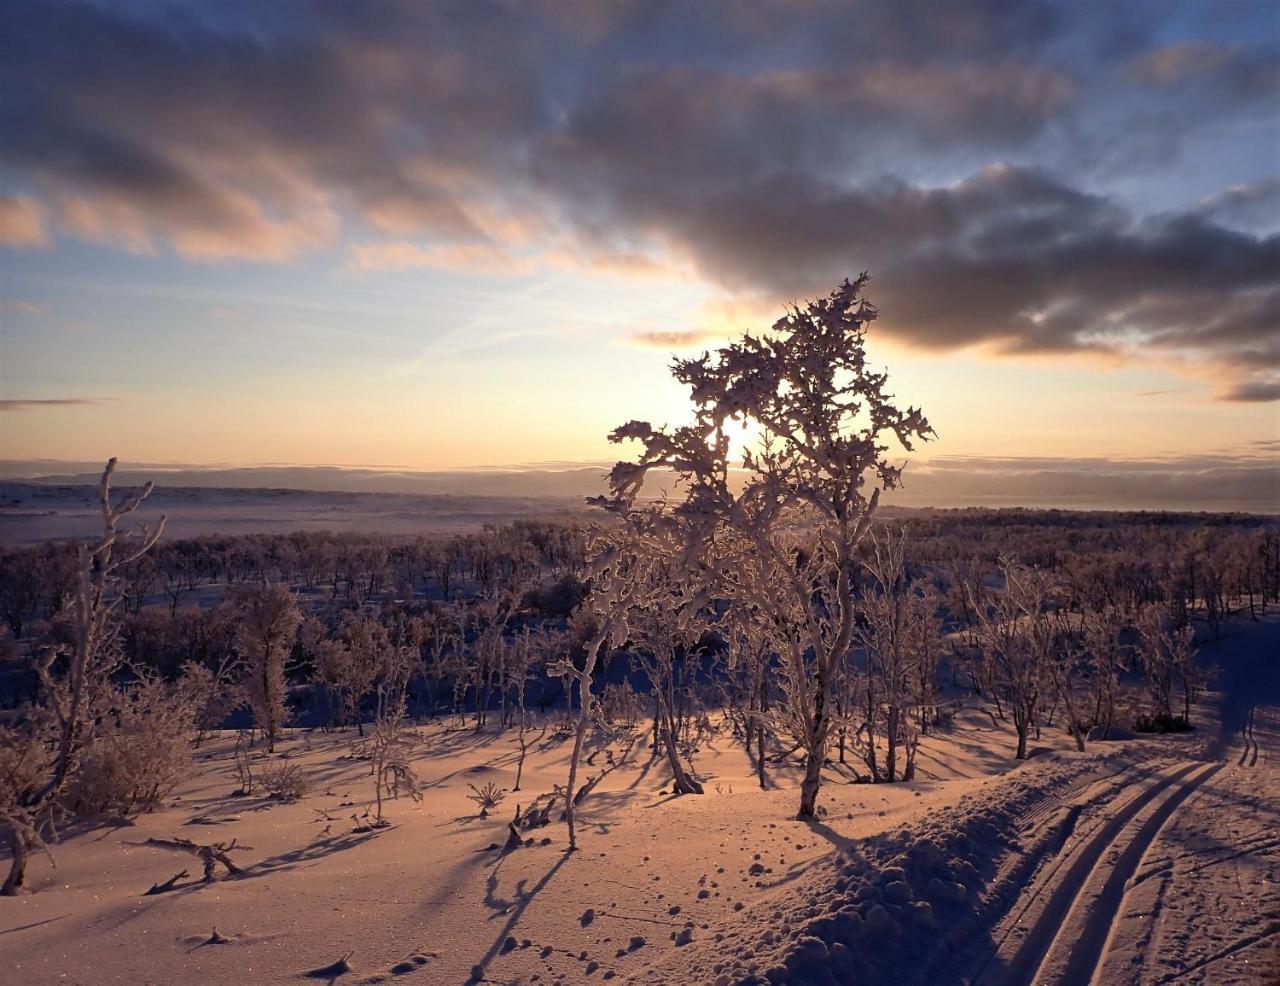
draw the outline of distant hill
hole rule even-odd
[[[906,469],[903,488],[885,498],[886,504],[907,507],[1039,507],[1071,509],[1221,511],[1280,514],[1280,457],[1274,448],[1262,447],[1237,453],[1143,459],[941,456],[911,462]],[[421,471],[393,468],[277,465],[231,466],[124,462],[117,471],[117,485],[126,486],[153,480],[158,487],[215,490],[297,490],[332,493],[418,495],[556,501],[557,506],[580,505],[584,498],[604,492],[608,463],[556,463],[500,468]],[[96,483],[101,463],[42,460],[0,461],[0,480],[38,485],[84,486]],[[656,492],[673,483],[656,475],[648,488]]]

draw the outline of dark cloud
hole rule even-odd
[[[1280,381],[1255,381],[1242,383],[1234,386],[1225,394],[1228,400],[1247,402],[1268,402],[1280,400]]]
[[[95,398],[64,398],[60,399],[0,399],[0,412],[14,412],[53,407],[68,407],[91,406],[102,404],[105,399]]]
[[[1227,225],[1238,226],[1263,232],[1274,232],[1280,229],[1280,175],[1253,182],[1236,185],[1206,199],[1199,204],[1198,211],[1204,216]]]
[[[866,267],[890,332],[920,346],[943,348],[986,342],[1012,352],[1150,352],[1219,373],[1232,400],[1275,392],[1280,281],[1275,223],[1254,221],[1275,183],[1252,182],[1160,214],[1095,190],[1097,173],[1177,173],[1180,147],[1233,126],[1273,126],[1279,76],[1272,19],[1261,5],[1231,4],[1209,12],[1170,3],[1066,4],[1035,0],[687,4],[560,2],[104,4],[10,0],[0,10],[0,159],[45,228],[145,251],[168,246],[191,258],[280,260],[356,237],[354,264],[448,264],[460,257],[506,257],[511,242],[545,244],[562,253],[642,266],[648,256],[688,264],[731,294],[774,300],[802,297]]]

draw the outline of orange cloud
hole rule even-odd
[[[1131,75],[1137,80],[1160,85],[1170,85],[1189,79],[1204,77],[1219,69],[1243,50],[1240,46],[1229,46],[1207,41],[1191,41],[1160,48],[1146,54],[1132,62],[1130,68]]]
[[[49,246],[50,240],[46,226],[43,206],[33,198],[22,196],[0,196],[0,244],[23,249]]]
[[[487,273],[498,272],[512,274],[528,273],[534,265],[526,258],[516,257],[491,244],[435,244],[425,247],[408,242],[353,244],[347,253],[351,268],[361,272],[379,270],[401,271],[413,268],[425,268],[474,273]]]
[[[635,332],[628,336],[628,340],[643,346],[667,349],[685,349],[696,348],[709,341],[723,339],[723,334],[712,331],[700,330],[688,330],[684,331],[647,331]]]

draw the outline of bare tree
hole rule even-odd
[[[50,647],[38,658],[37,669],[42,688],[42,704],[25,709],[18,725],[0,728],[0,818],[9,830],[12,855],[10,871],[0,891],[1,895],[15,895],[23,890],[27,860],[32,849],[47,849],[44,836],[54,822],[61,795],[79,767],[80,758],[99,712],[99,697],[111,686],[111,676],[120,663],[113,612],[122,597],[116,590],[117,573],[156,545],[166,521],[163,514],[154,529],[125,532],[119,525],[152,493],[152,483],[124,496],[116,505],[111,502],[111,478],[118,460],[108,460],[99,482],[98,499],[104,534],[99,540],[77,546],[77,579],[70,608],[72,635],[65,675],[56,678],[53,668],[59,649]]]

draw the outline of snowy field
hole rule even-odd
[[[1196,712],[1202,727],[1182,736],[1095,742],[1080,754],[1062,729],[1045,729],[1027,762],[1013,760],[1012,731],[973,703],[921,745],[917,780],[895,784],[855,784],[837,762],[829,765],[815,822],[793,820],[799,770],[793,757],[771,766],[762,791],[741,743],[726,729],[703,740],[689,762],[705,782],[704,795],[676,797],[645,726],[591,734],[583,771],[601,778],[579,809],[579,851],[569,854],[558,812],[507,851],[508,823],[519,806],[563,783],[573,738],[558,728],[563,712],[535,718],[520,791],[515,791],[516,731],[437,722],[414,727],[412,757],[424,799],[391,801],[387,828],[370,828],[371,767],[351,754],[355,731],[290,730],[273,757],[256,753],[253,768],[298,764],[312,780],[311,792],[295,802],[235,794],[234,733],[217,734],[201,747],[195,772],[161,808],[124,827],[69,827],[55,847],[57,867],[35,858],[27,896],[0,900],[0,966],[11,983],[602,983],[1164,983],[1259,984],[1280,982],[1280,623],[1274,614],[1258,622],[1235,618],[1200,655],[1221,670]],[[238,873],[200,883],[200,861],[172,846],[177,839],[229,844]],[[506,795],[485,819],[468,796],[491,781]],[[186,870],[166,893],[145,892]]]
[[[185,487],[159,487],[148,502],[153,511],[167,514],[166,534],[178,538],[306,531],[354,532],[402,535],[473,530],[527,516],[564,516],[584,513],[583,498],[570,496],[367,493],[289,489],[224,489]],[[85,537],[100,533],[101,523],[95,491],[91,486],[4,482],[0,484],[0,545],[34,544],[53,538]]]

